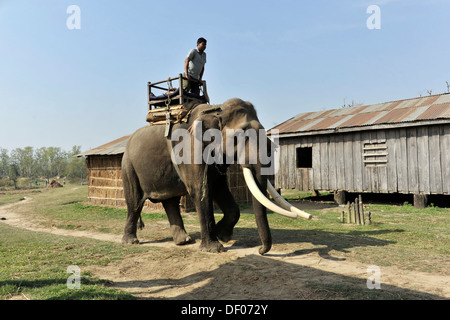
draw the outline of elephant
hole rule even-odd
[[[240,217],[240,210],[228,187],[226,173],[230,161],[207,161],[212,157],[235,161],[239,152],[238,146],[224,142],[215,144],[214,148],[209,150],[209,157],[200,161],[195,159],[196,132],[200,131],[205,133],[212,129],[226,137],[230,130],[245,132],[251,130],[264,133],[255,140],[246,135],[243,146],[244,156],[239,163],[242,168],[245,180],[252,194],[252,203],[258,231],[262,244],[258,251],[262,256],[272,248],[272,238],[267,217],[266,208],[294,219],[299,215],[310,220],[310,215],[292,206],[278,194],[268,180],[272,174],[268,164],[250,157],[270,142],[258,118],[254,106],[249,102],[234,98],[220,105],[200,104],[190,109],[187,120],[172,125],[168,137],[166,125],[151,125],[138,129],[129,139],[122,160],[122,178],[127,210],[127,215],[122,243],[138,244],[137,229],[143,227],[141,212],[145,201],[161,202],[168,217],[174,242],[177,246],[194,242],[185,229],[180,212],[180,199],[183,195],[190,194],[199,218],[201,233],[200,250],[208,252],[223,252],[224,248],[221,242],[225,243],[231,240],[234,228]],[[185,162],[176,161],[174,150],[182,143],[174,144],[173,137],[178,132],[184,133],[183,142],[190,142],[178,155],[183,155]],[[223,217],[216,225],[213,208],[214,201],[223,212]],[[280,206],[267,199],[267,189]],[[201,153],[207,149],[204,139],[200,143]],[[273,152],[266,150],[262,154],[273,158]]]

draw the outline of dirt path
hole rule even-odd
[[[309,253],[296,254],[285,251],[277,251],[276,247],[263,257],[258,254],[258,247],[249,248],[239,247],[233,241],[225,245],[227,252],[220,254],[207,254],[198,252],[199,241],[188,246],[176,246],[171,242],[143,242],[141,246],[158,247],[159,251],[151,250],[144,253],[136,254],[104,267],[94,266],[87,268],[97,277],[111,281],[113,286],[129,292],[140,298],[205,299],[341,299],[339,292],[343,290],[357,290],[361,298],[361,292],[367,292],[368,296],[376,290],[367,289],[368,265],[338,257],[320,257],[316,250]],[[450,299],[450,277],[413,271],[401,270],[395,267],[382,266],[380,272],[381,292],[385,293],[384,298],[396,298],[406,296],[419,299]],[[5,205],[0,207],[0,222],[19,228],[65,236],[83,237],[119,243],[121,242],[121,236],[96,232],[68,230],[44,227],[35,220],[31,221],[25,215],[14,212],[14,206],[32,201],[29,197],[19,203]]]

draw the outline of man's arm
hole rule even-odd
[[[202,79],[204,71],[204,67],[203,67],[200,73],[199,80],[200,83],[204,82],[202,80]]]
[[[188,57],[187,57],[184,64],[184,71],[187,79],[190,80],[190,79],[188,72],[188,68],[189,62],[192,60]]]

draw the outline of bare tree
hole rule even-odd
[[[358,106],[362,106],[363,104],[363,102],[355,102],[352,98],[351,104],[347,104],[345,103],[347,98],[344,98],[344,106],[343,104],[342,108],[346,108]]]

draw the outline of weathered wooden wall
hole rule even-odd
[[[125,197],[123,189],[121,163],[123,154],[117,154],[115,155],[92,155],[87,157],[88,183],[88,200],[91,204],[117,207],[122,208],[126,207]],[[236,165],[231,165],[227,174],[229,188],[237,203],[246,203],[251,201],[251,195],[245,183],[240,166]],[[155,211],[164,211],[163,207],[161,203],[153,203],[148,200],[145,203],[143,210],[148,212]],[[180,200],[182,211],[190,211],[195,209],[189,196],[185,196]]]
[[[280,168],[275,178],[275,184],[277,188],[308,190],[324,190],[328,191],[341,190],[352,192],[401,193],[450,194],[450,124],[439,124],[441,125],[416,126],[378,130],[368,130],[334,134],[280,138]],[[296,151],[297,147],[312,147],[312,168],[296,168]],[[371,152],[383,155],[363,156]],[[378,147],[385,144],[386,148]]]
[[[252,201],[252,196],[247,186],[243,175],[241,166],[236,164],[232,164],[234,165],[230,165],[227,174],[227,181],[230,191],[234,198],[237,203],[248,203]]]

